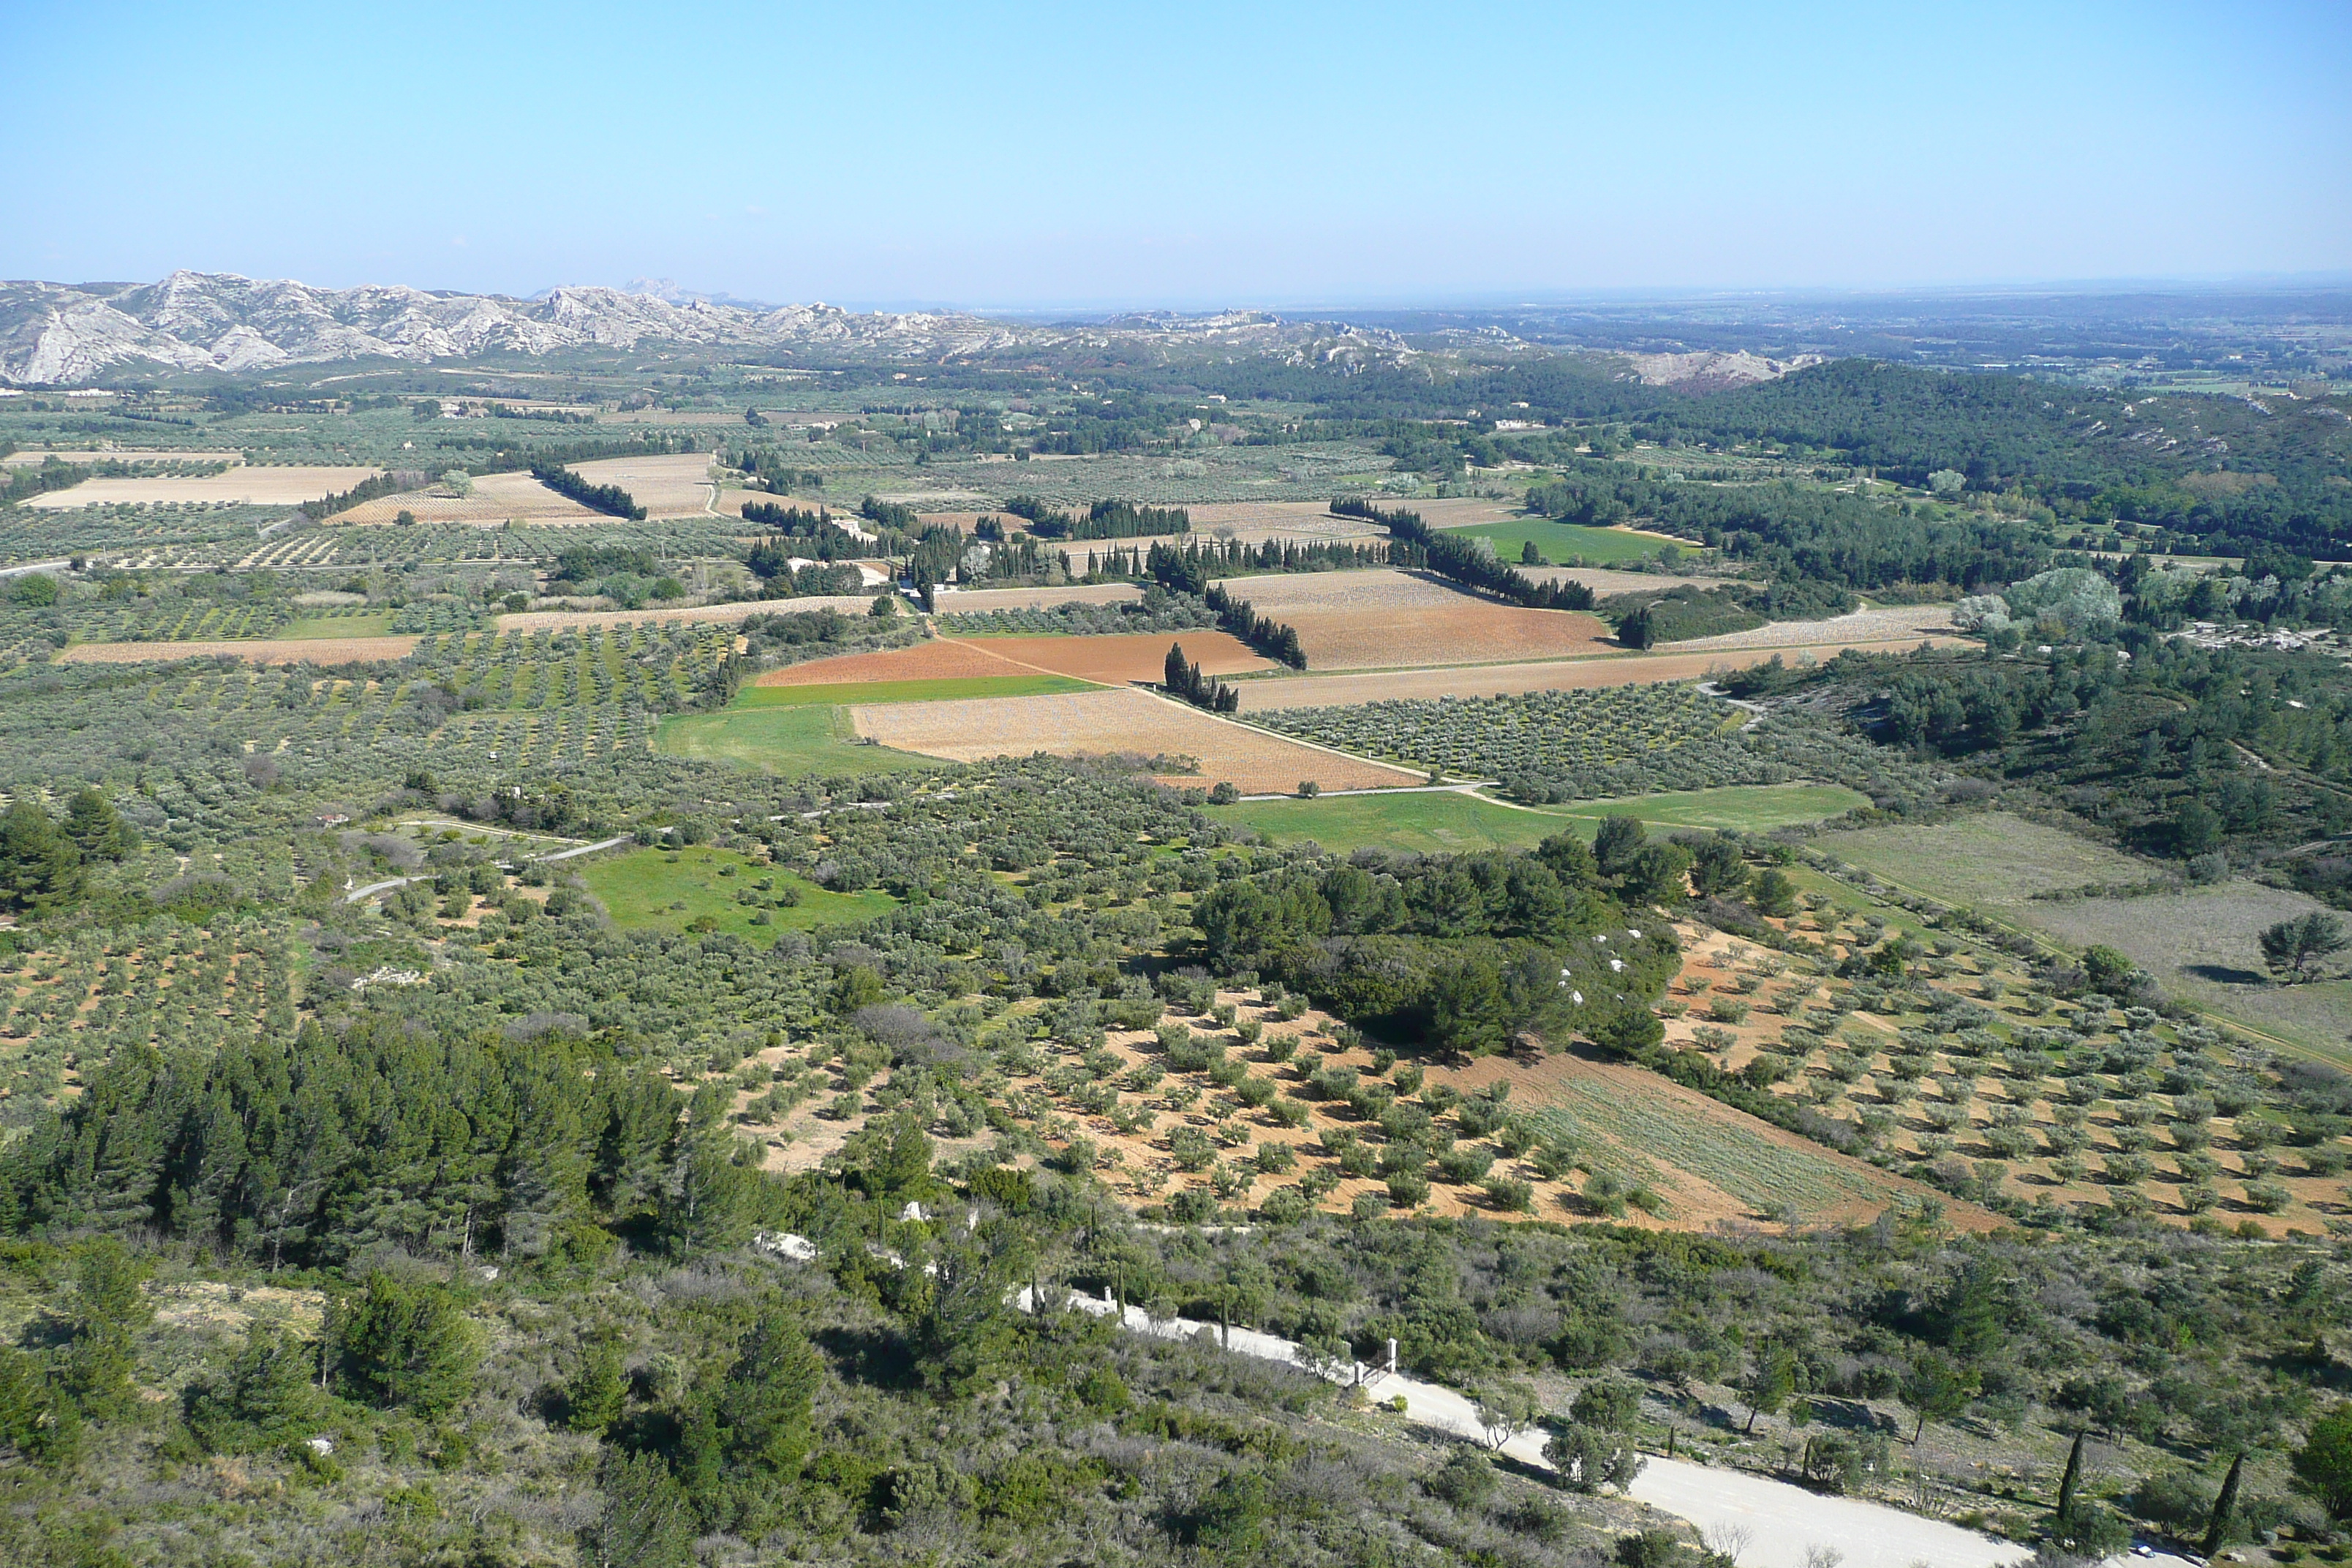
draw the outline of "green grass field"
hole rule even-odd
[[[1588,825],[1580,830],[1594,834],[1602,816],[1633,815],[1652,825],[1668,827],[1718,828],[1759,832],[1822,820],[1869,804],[1867,796],[1842,785],[1794,784],[1738,786],[1658,795],[1619,801],[1584,803],[1544,809]]]
[[[1609,566],[1638,560],[1655,560],[1664,542],[1625,531],[1571,524],[1536,517],[1447,530],[1451,533],[1492,539],[1501,558],[1507,563],[1519,563],[1524,545],[1532,539],[1547,563],[1560,564],[1575,559],[1595,566]],[[1685,557],[1696,553],[1696,546],[1679,546]]]
[[[897,900],[879,891],[833,893],[798,878],[753,863],[737,853],[696,845],[675,852],[648,847],[583,868],[582,879],[618,925],[682,932],[698,919],[709,918],[715,929],[765,945],[784,931],[866,921],[895,908]],[[774,907],[775,897],[788,888],[799,893],[800,902],[790,907]],[[751,889],[759,905],[739,903],[738,894]],[[772,880],[773,887],[764,894],[755,889],[761,880]],[[765,914],[768,924],[754,924],[754,914]]]
[[[1061,676],[1041,673],[1005,676],[776,687],[745,687],[733,701],[730,710],[847,704],[878,704],[944,700],[1016,697],[1066,693],[1098,689],[1092,683]]]
[[[1838,815],[1867,800],[1840,786],[1792,784],[1736,787],[1655,795],[1583,808],[1519,809],[1454,792],[1417,792],[1243,803],[1212,811],[1229,823],[1251,828],[1276,845],[1311,840],[1331,851],[1370,847],[1432,853],[1526,847],[1564,829],[1591,839],[1604,814],[1632,814],[1658,827],[1729,827],[1760,831]]]
[[[699,760],[731,762],[788,775],[813,773],[837,775],[908,772],[948,765],[936,760],[860,742],[855,735],[845,710],[836,705],[732,706],[719,712],[665,718],[656,734],[656,748],[664,752]]]
[[[1898,825],[1823,836],[1819,847],[1864,869],[1949,903],[1993,908],[2023,907],[2038,893],[2076,889],[2090,884],[2135,884],[2158,874],[2158,866],[2059,829],[2003,813],[1989,813],[1930,826]]]
[[[390,635],[394,611],[387,610],[355,615],[306,616],[295,620],[271,636],[282,639],[312,640]]]

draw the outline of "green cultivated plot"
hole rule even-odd
[[[1547,563],[1560,564],[1577,561],[1601,567],[1657,558],[1665,542],[1625,531],[1530,518],[1445,530],[1448,533],[1492,539],[1502,561],[1518,563],[1525,543],[1532,540]],[[1685,552],[1695,552],[1696,546],[1681,546]]]
[[[1249,827],[1277,845],[1310,840],[1332,851],[1345,851],[1370,847],[1434,854],[1525,847],[1561,830],[1563,823],[1549,815],[1501,805],[1476,796],[1454,792],[1433,791],[1244,803],[1211,811],[1213,816],[1237,827]]]
[[[679,716],[665,720],[656,734],[656,749],[693,760],[734,762],[781,773],[843,775],[916,771],[944,765],[938,761],[859,742],[843,708],[830,705],[732,707],[719,712]]]
[[[305,616],[290,623],[274,634],[278,638],[309,640],[384,636],[393,633],[395,611],[384,610],[356,615]]]
[[[626,928],[648,928],[677,933],[691,929],[716,930],[765,945],[782,931],[866,921],[896,908],[896,901],[884,892],[835,893],[728,851],[697,846],[676,851],[647,848],[586,867],[582,879],[617,924]]]

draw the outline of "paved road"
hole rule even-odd
[[[1818,1495],[1794,1486],[1742,1472],[1652,1457],[1630,1490],[1633,1498],[1689,1521],[1700,1529],[1745,1528],[1750,1543],[1738,1554],[1738,1568],[1807,1568],[1816,1550],[1834,1551],[1850,1568],[2001,1568],[2031,1557],[2025,1548],[1876,1503]],[[1408,1419],[1458,1436],[1484,1441],[1475,1403],[1455,1390],[1360,1364],[1323,1372],[1336,1382],[1364,1381],[1379,1399],[1404,1398]],[[1154,1321],[1139,1307],[1127,1307],[1121,1326],[1160,1338],[1220,1337],[1218,1326],[1182,1319]],[[1276,1336],[1236,1327],[1224,1343],[1231,1352],[1298,1365],[1297,1345]],[[1507,1457],[1547,1469],[1540,1436],[1522,1434],[1503,1446]],[[1070,1305],[1097,1315],[1118,1314],[1117,1303],[1073,1295]],[[1031,1310],[1025,1288],[1015,1296],[1020,1310]]]
[[[359,888],[345,895],[345,901],[350,904],[357,904],[382,894],[413,883],[425,882],[434,879],[428,874],[384,879]],[[564,860],[614,847],[630,841],[632,835],[621,835],[593,843],[580,844],[569,848],[540,856],[530,856],[523,858],[547,863]]]

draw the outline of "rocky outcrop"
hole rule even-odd
[[[1778,378],[1822,362],[1821,354],[1801,354],[1788,360],[1772,359],[1740,351],[1733,353],[1709,352],[1626,355],[1635,375],[1646,384],[1668,386],[1693,393],[1724,390]]]
[[[599,287],[562,287],[534,300],[436,293],[395,285],[323,290],[297,282],[182,271],[152,285],[0,283],[0,381],[24,385],[73,384],[150,368],[241,372],[289,363],[376,358],[422,362],[500,353],[537,355],[581,344],[627,348],[648,342],[794,349],[914,359],[1015,353],[1058,347],[1105,347],[1123,340],[1272,352],[1301,363],[1360,363],[1412,357],[1395,334],[1334,322],[1295,322],[1258,310],[1195,316],[1153,313],[1083,325],[1015,323],[950,312],[856,313],[821,303],[769,308]]]

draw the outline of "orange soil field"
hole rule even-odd
[[[25,504],[40,510],[64,510],[102,504],[226,503],[294,505],[348,489],[376,473],[372,468],[236,466],[221,474],[198,478],[136,477],[89,479],[71,488],[32,497]],[[210,454],[193,452],[179,455],[203,460]]]
[[[1478,663],[1514,658],[1593,656],[1616,650],[1605,624],[1591,615],[1575,612],[1523,608],[1465,598],[1451,607],[1413,609],[1328,609],[1288,612],[1275,617],[1296,627],[1310,670],[1419,667],[1448,662]]]
[[[1766,662],[1777,653],[1792,663],[1804,657],[1825,661],[1849,647],[1874,653],[1904,653],[1927,641],[1940,646],[1960,646],[1958,639],[1911,637],[1903,639],[1699,653],[1631,654],[1559,661],[1252,679],[1239,682],[1244,713],[1286,708],[1359,704],[1392,699],[1488,696],[1702,679]]]
[[[1282,668],[1256,653],[1231,634],[1207,628],[1183,632],[1083,636],[999,637],[967,640],[962,645],[1034,669],[1111,684],[1161,680],[1170,645],[1181,643],[1189,660],[1216,677]]]
[[[471,495],[462,498],[437,497],[416,491],[377,498],[330,518],[332,524],[375,525],[394,523],[400,511],[408,510],[421,522],[495,526],[509,519],[541,523],[589,523],[606,520],[601,515],[549,489],[525,471],[481,476],[474,479]]]
[[[1202,787],[1226,781],[1249,793],[1288,791],[1308,778],[1329,789],[1419,784],[1423,775],[1328,752],[1213,717],[1198,710],[1129,689],[1073,694],[902,703],[853,708],[852,720],[859,735],[889,746],[960,762],[1043,752],[1069,755],[1184,755],[1198,760],[1198,774],[1157,774],[1166,784]]]
[[[86,663],[170,662],[186,658],[229,655],[257,664],[310,663],[323,665],[363,661],[395,660],[407,657],[419,639],[415,635],[362,637],[273,640],[99,643],[73,645],[56,656],[59,662]]]
[[[980,645],[934,638],[907,648],[832,657],[765,672],[753,680],[755,686],[772,687],[996,677],[1021,673],[1017,668],[1001,658],[982,651]]]
[[[559,630],[629,623],[695,621],[719,623],[738,621],[758,615],[811,613],[829,607],[850,616],[870,615],[873,595],[810,595],[786,599],[749,601],[693,606],[605,611],[530,611],[503,614],[494,619],[497,631]]]

